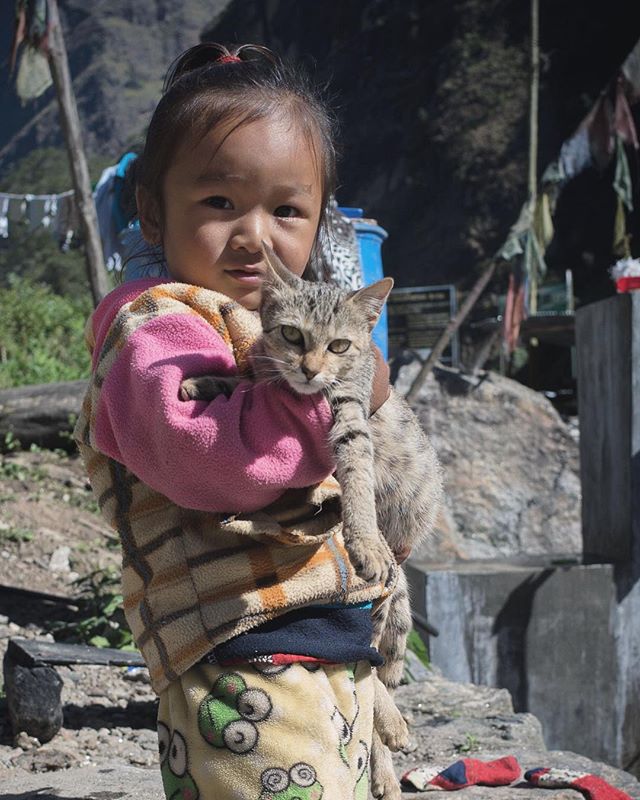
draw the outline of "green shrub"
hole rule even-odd
[[[58,641],[84,643],[99,647],[113,647],[121,649],[135,649],[132,635],[124,616],[119,571],[112,567],[97,569],[73,582],[78,594],[76,600],[78,612],[73,622],[52,622],[46,626]]]
[[[429,655],[426,647],[418,632],[413,627],[407,638],[407,649],[412,651],[418,658],[424,666],[429,667],[430,663]]]
[[[34,283],[45,283],[56,293],[62,295],[76,296],[90,293],[85,264],[84,250],[81,244],[75,239],[71,249],[66,252],[61,251],[58,241],[48,231],[42,228],[30,231],[26,223],[14,223],[11,228],[11,237],[5,240],[0,239],[0,290],[8,286],[10,277],[15,276],[25,278]]]
[[[56,294],[46,285],[33,282],[27,278],[10,275],[6,281],[6,287],[0,289],[0,389],[22,385],[72,380],[89,376],[89,357],[83,339],[84,324],[92,308],[90,296],[83,294],[65,297]]]

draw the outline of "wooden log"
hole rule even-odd
[[[36,444],[43,447],[69,447],[68,435],[72,429],[75,419],[79,413],[87,385],[85,380],[26,386],[0,391],[0,444],[4,441],[6,435],[10,433],[25,446]]]
[[[7,652],[12,661],[27,667],[82,664],[105,666],[131,666],[142,667],[146,664],[139,652],[121,650],[113,648],[100,648],[79,644],[70,644],[18,638],[11,638],[9,642]]]

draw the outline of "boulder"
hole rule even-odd
[[[465,382],[462,392],[459,373],[438,368],[425,382],[413,406],[438,453],[444,469],[446,503],[439,521],[437,534],[412,554],[419,560],[445,562],[460,559],[505,559],[554,554],[579,556],[582,550],[580,502],[579,453],[575,433],[543,395],[497,373],[489,372]],[[406,393],[419,366],[414,363],[401,369],[396,388],[401,394]]]
[[[48,666],[27,667],[11,662],[5,654],[5,666],[4,673],[9,715],[13,731],[17,734],[22,731],[44,743],[50,741],[61,728],[63,720],[61,697],[63,681],[54,669]]]

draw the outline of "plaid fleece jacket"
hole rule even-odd
[[[103,300],[87,324],[87,342],[92,355],[92,377],[74,433],[103,515],[119,534],[123,549],[122,579],[125,615],[149,669],[153,687],[158,694],[216,645],[292,609],[317,603],[375,601],[389,593],[383,586],[363,583],[350,565],[341,536],[339,486],[331,476],[333,465],[327,442],[332,413],[322,397],[299,396],[282,386],[242,383],[229,398],[221,396],[210,402],[179,400],[179,386],[184,377],[207,373],[232,374],[246,370],[248,350],[260,331],[259,317],[221,294],[189,285],[148,279],[125,283]]]

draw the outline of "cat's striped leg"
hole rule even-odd
[[[396,689],[403,677],[407,638],[412,626],[411,608],[406,575],[400,568],[397,585],[388,601],[388,609],[384,619],[381,635],[379,640],[378,649],[386,662],[378,670],[379,677],[386,687],[392,691]]]
[[[361,400],[355,397],[334,394],[330,399],[334,412],[334,423],[330,434],[336,461],[336,475],[342,490],[342,514],[344,543],[357,574],[368,582],[386,581],[390,571],[392,556],[389,548],[378,529],[375,507],[373,449],[366,411]]]
[[[371,786],[371,792],[375,798],[384,798],[384,800],[401,800],[401,790],[399,782],[395,774],[391,754],[374,728],[372,740],[372,746],[370,762]]]
[[[390,693],[380,679],[376,677],[375,684],[374,707],[374,727],[384,744],[394,752],[408,747],[409,741],[409,733],[407,725],[402,715],[396,705]]]

